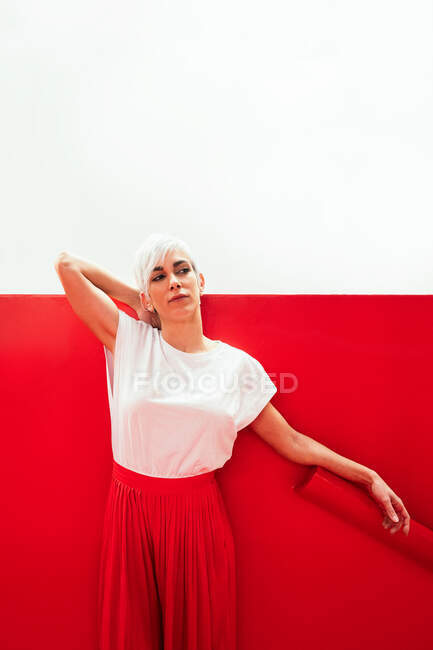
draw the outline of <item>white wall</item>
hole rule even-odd
[[[4,0],[0,8],[1,52],[0,160],[2,229],[0,269],[1,293],[64,293],[52,263],[62,248],[105,266],[130,283],[133,252],[148,233],[161,230],[177,234],[190,243],[202,267],[209,293],[432,293],[433,68],[432,2],[426,0],[296,1],[199,0],[114,2],[105,0]]]

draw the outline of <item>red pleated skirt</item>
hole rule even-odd
[[[214,471],[186,478],[158,478],[134,472],[113,461],[113,471],[105,511],[100,562],[98,597],[98,628],[99,650],[236,650],[236,594],[235,549],[231,526]]]

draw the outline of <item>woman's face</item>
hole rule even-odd
[[[185,320],[186,317],[191,316],[200,304],[200,289],[204,288],[204,276],[199,274],[200,280],[199,284],[188,256],[180,250],[168,253],[163,264],[162,262],[152,271],[149,281],[149,294],[152,300],[147,306],[153,305],[153,309],[157,311],[161,321],[166,320]],[[180,295],[185,296],[174,301],[173,298]]]

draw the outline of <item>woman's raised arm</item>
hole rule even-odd
[[[109,297],[120,300],[135,310],[142,320],[150,321],[151,316],[149,312],[144,311],[140,299],[139,290],[124,283],[103,268],[81,258],[62,251],[55,260],[54,265],[71,307],[76,314],[108,349],[113,352],[118,322],[118,310],[116,305]]]

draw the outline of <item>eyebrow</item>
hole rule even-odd
[[[188,263],[188,261],[186,260],[179,260],[173,263],[173,268],[175,268],[181,264],[184,263]],[[152,272],[163,270],[163,267],[161,266],[157,266],[153,268]]]

